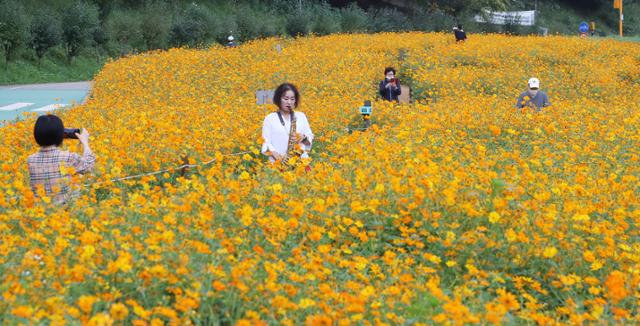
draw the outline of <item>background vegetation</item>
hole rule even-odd
[[[580,21],[596,21],[600,36],[615,34],[617,30],[617,16],[609,1],[482,0],[464,1],[416,0],[373,1],[263,0],[208,1],[158,0],[137,1],[127,0],[50,0],[0,0],[0,54],[4,60],[0,64],[4,70],[0,77],[0,84],[72,80],[85,80],[92,77],[108,59],[145,51],[175,47],[205,47],[215,44],[224,44],[231,33],[240,42],[273,36],[298,36],[310,34],[399,31],[448,31],[455,23],[462,23],[470,33],[490,32],[494,33],[527,34],[541,33],[540,27],[548,28],[549,33],[575,34]],[[472,18],[484,8],[503,10],[539,9],[538,26],[524,27],[513,25],[502,26],[474,23]],[[626,18],[625,34],[637,36],[640,32],[640,0],[626,0],[625,5]]]
[[[594,40],[560,36],[534,37],[477,34],[465,45],[456,44],[448,33],[335,34],[321,37],[273,38],[249,42],[235,48],[177,49],[128,56],[108,63],[96,77],[91,99],[77,108],[56,112],[69,127],[87,127],[97,159],[93,174],[73,177],[80,193],[66,206],[51,205],[42,191],[32,193],[25,161],[39,149],[33,138],[34,113],[3,127],[0,148],[0,325],[112,325],[413,325],[619,325],[640,325],[640,91],[640,44],[601,38]],[[314,134],[311,167],[282,171],[260,154],[262,121],[276,107],[256,105],[254,90],[271,89],[285,80],[299,86],[302,97],[298,110],[308,117]],[[401,81],[412,88],[412,103],[397,105],[377,100],[376,88],[386,64],[398,67]],[[553,105],[541,112],[515,109],[516,99],[532,75],[539,78]],[[363,132],[346,129],[363,125],[357,109],[366,98],[373,101],[372,128]],[[191,164],[200,164],[182,176],[178,167],[186,154]],[[163,173],[113,182],[116,178],[169,169]],[[77,151],[78,141],[64,140],[63,150]]]

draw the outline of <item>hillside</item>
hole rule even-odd
[[[402,325],[461,324],[639,324],[640,203],[638,197],[640,174],[640,44],[557,36],[543,38],[479,34],[465,44],[456,44],[448,33],[404,33],[352,34],[256,40],[234,48],[174,49],[129,56],[107,63],[96,78],[92,97],[82,106],[58,113],[68,127],[86,127],[91,134],[91,147],[98,158],[92,175],[73,177],[75,194],[67,206],[57,206],[39,189],[37,198],[30,188],[26,157],[39,150],[33,139],[34,117],[4,127],[0,139],[0,324],[161,324],[316,325],[383,324]],[[270,165],[261,151],[263,121],[276,107],[256,105],[255,90],[272,89],[284,81],[298,85],[302,97],[296,110],[306,115],[314,134],[310,160],[293,160],[293,167]],[[377,87],[386,66],[396,66],[402,84],[412,86],[414,103],[397,105],[377,99]],[[537,76],[552,105],[538,112],[530,108],[515,110],[516,100],[531,76]],[[358,108],[364,100],[373,100],[372,126],[363,132]],[[78,152],[76,140],[66,139],[62,148]]]
[[[0,0],[0,6],[0,54],[5,59],[2,63],[5,72],[0,75],[0,84],[85,80],[92,77],[108,59],[148,51],[178,47],[204,48],[214,44],[226,44],[228,35],[233,35],[236,41],[242,43],[255,39],[278,36],[325,35],[336,33],[374,33],[394,31],[449,31],[457,23],[462,23],[470,34],[489,33],[507,33],[516,35],[539,34],[544,27],[550,34],[576,35],[579,22],[595,20],[599,36],[617,35],[617,13],[602,1],[550,1],[536,0],[439,1],[433,0],[335,1],[327,2],[307,0],[292,3],[285,0],[261,1],[155,1],[143,2],[123,0],[115,1],[84,1]],[[475,23],[472,19],[483,3],[500,3],[510,10],[539,9],[537,26],[525,27],[510,25],[505,26]],[[625,35],[640,35],[640,1],[625,1],[626,14]]]

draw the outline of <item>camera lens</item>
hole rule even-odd
[[[73,139],[77,139],[76,133],[80,134],[80,129],[76,128],[65,128],[64,131],[64,138]]]

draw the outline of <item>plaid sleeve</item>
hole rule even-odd
[[[83,174],[89,172],[93,169],[95,162],[95,154],[91,153],[84,153],[82,157],[76,153],[71,153],[70,152],[66,163],[73,167],[77,173]]]

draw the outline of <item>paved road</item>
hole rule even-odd
[[[4,123],[21,117],[24,112],[33,112],[39,114],[44,114],[51,111],[72,107],[72,106],[83,102],[92,86],[92,82],[71,82],[69,83],[56,83],[6,86],[0,86],[0,122]]]

